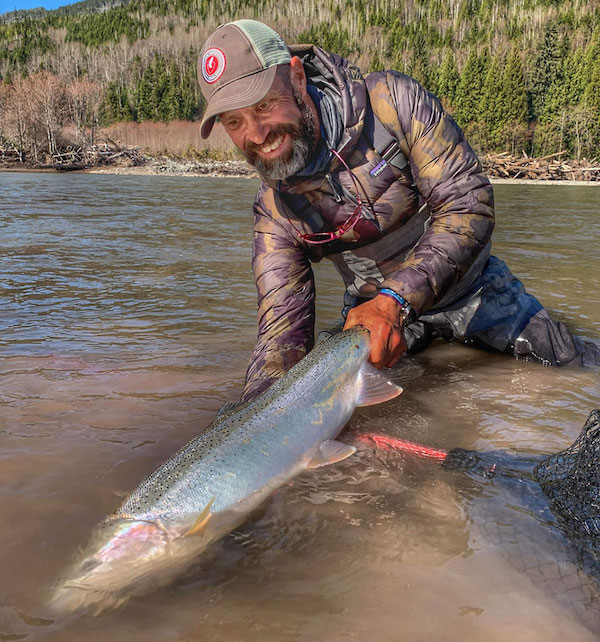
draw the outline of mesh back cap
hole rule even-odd
[[[225,111],[247,107],[261,100],[269,90],[273,82],[278,64],[290,64],[291,55],[287,47],[279,35],[264,23],[254,20],[244,19],[221,25],[204,43],[198,61],[197,74],[199,83],[207,105],[201,124],[201,137],[208,138],[214,124],[215,116]]]

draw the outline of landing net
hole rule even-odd
[[[577,440],[568,448],[543,460],[534,470],[535,477],[549,499],[552,511],[561,523],[561,527],[571,542],[592,554],[596,559],[600,559],[600,475],[600,410],[592,411]]]

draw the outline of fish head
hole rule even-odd
[[[136,591],[136,586],[151,577],[155,579],[157,570],[167,566],[170,558],[171,539],[165,529],[157,522],[119,517],[106,520],[98,527],[82,554],[72,566],[66,577],[55,590],[51,603],[55,611],[65,613],[72,612],[79,609],[92,608],[99,612],[105,609],[118,606]]]

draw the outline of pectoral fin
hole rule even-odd
[[[307,468],[317,468],[326,465],[338,462],[350,456],[357,451],[355,447],[334,440],[330,440],[322,443],[315,455],[308,464]]]
[[[402,393],[403,389],[391,381],[384,375],[369,363],[365,363],[361,367],[358,383],[359,388],[357,398],[357,406],[367,406],[376,404],[390,400]]]
[[[202,511],[198,516],[192,527],[182,536],[187,537],[200,534],[210,519],[212,515],[210,511],[212,504],[214,503],[215,497],[213,497]]]

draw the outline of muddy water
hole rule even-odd
[[[209,423],[220,404],[238,398],[255,333],[255,295],[249,269],[251,225],[249,210],[256,183],[243,180],[75,175],[0,174],[0,503],[0,640],[313,640],[433,640],[587,640],[595,637],[585,625],[587,580],[565,559],[564,542],[550,536],[547,525],[498,481],[441,472],[431,465],[366,452],[332,467],[307,473],[276,494],[254,520],[207,551],[175,584],[100,616],[53,617],[44,606],[51,585],[97,522],[165,458]],[[350,430],[374,430],[444,448],[497,449],[531,455],[559,450],[575,439],[590,409],[600,406],[599,372],[551,369],[442,342],[403,363],[391,376],[405,387],[405,394],[390,403],[356,411]],[[497,185],[498,219],[495,250],[554,313],[585,337],[600,338],[600,193],[596,187]],[[318,265],[319,327],[335,320],[341,296],[340,283],[329,265]],[[555,594],[581,587],[584,597],[558,601]],[[524,563],[522,553],[542,559],[548,571]],[[563,579],[552,581],[554,564],[560,567]]]

